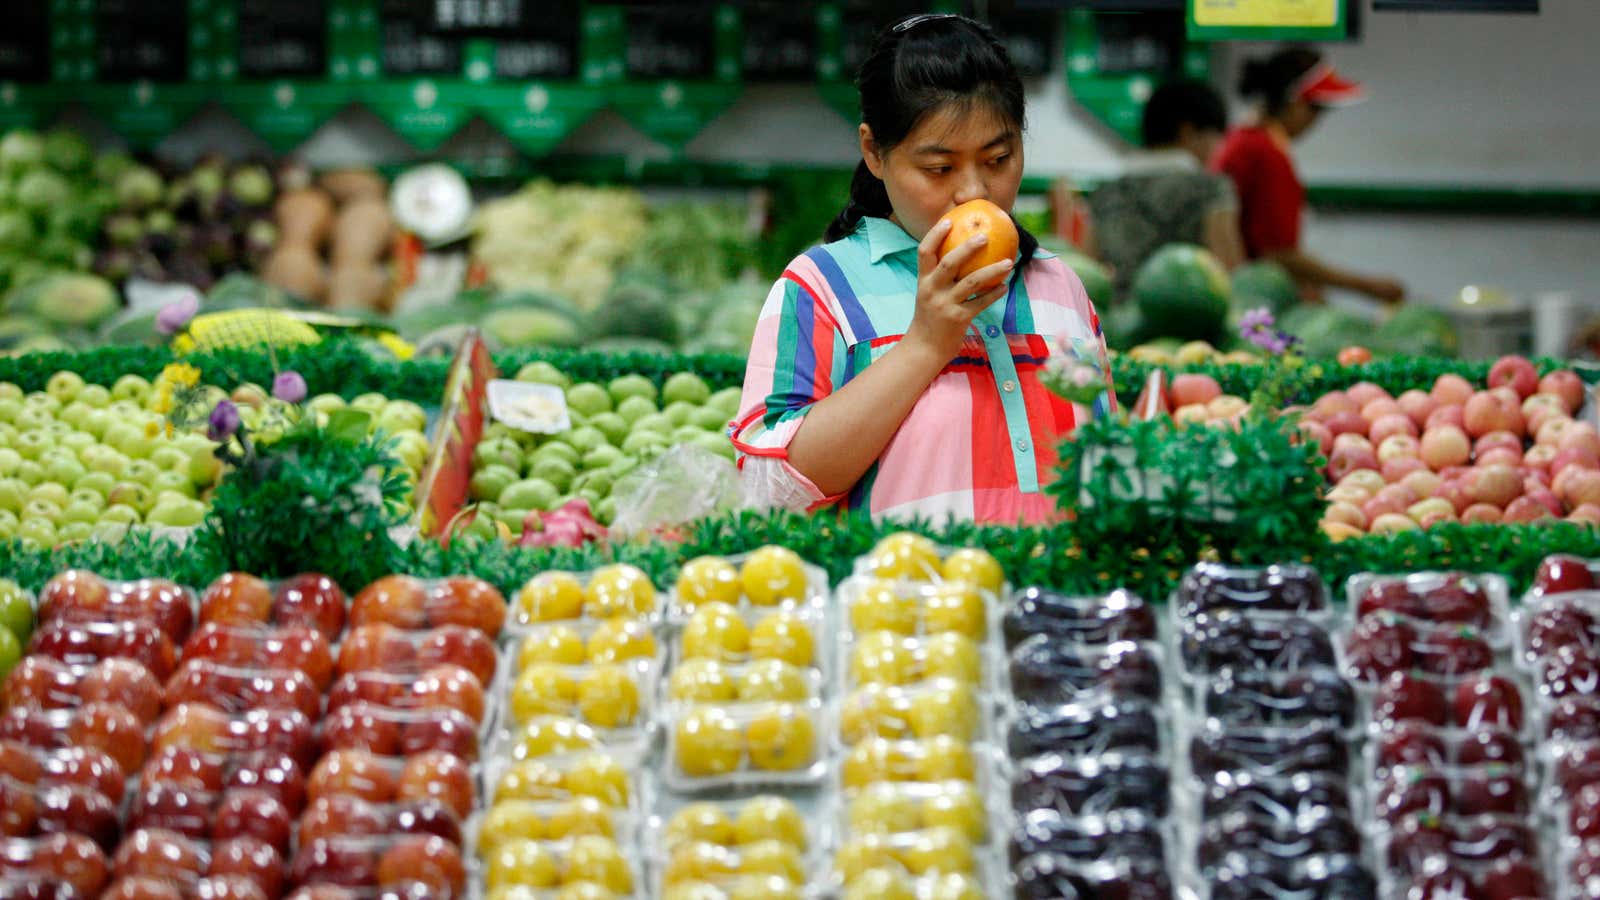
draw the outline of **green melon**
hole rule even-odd
[[[1222,338],[1228,313],[1230,293],[1227,273],[1214,256],[1199,246],[1173,243],[1156,252],[1138,270],[1132,283],[1131,296],[1138,305],[1147,333],[1186,340],[1206,340],[1214,343]]]

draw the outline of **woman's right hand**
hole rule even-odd
[[[922,345],[937,353],[940,359],[947,360],[958,354],[973,320],[981,312],[1006,295],[1010,284],[1006,277],[1014,266],[1013,260],[1003,260],[976,270],[962,279],[956,274],[986,243],[987,237],[980,233],[953,249],[941,259],[938,250],[952,226],[948,220],[941,220],[930,229],[918,246],[918,283],[915,314],[903,340]],[[1002,282],[996,287],[980,293],[980,286],[998,280]]]

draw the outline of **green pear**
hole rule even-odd
[[[620,404],[624,399],[636,397],[643,398],[654,402],[658,394],[656,386],[648,377],[638,374],[626,374],[613,379],[607,386],[608,393],[615,404]]]
[[[663,387],[662,396],[669,405],[675,402],[686,402],[698,405],[704,403],[711,395],[710,389],[700,377],[691,373],[677,373],[667,379]]]
[[[564,389],[571,384],[571,379],[549,362],[541,361],[535,361],[527,364],[520,368],[513,379],[522,382],[554,385]]]
[[[592,416],[602,412],[610,412],[613,407],[611,398],[604,388],[597,384],[587,382],[574,385],[566,390],[566,398],[568,407],[581,413],[586,416]]]

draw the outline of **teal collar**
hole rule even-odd
[[[888,256],[906,252],[915,253],[919,244],[901,226],[886,218],[872,217],[865,217],[860,221],[868,244],[870,262],[876,264]]]

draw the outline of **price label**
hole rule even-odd
[[[801,81],[810,83],[815,77],[818,53],[817,14],[811,5],[780,0],[748,0],[741,4],[743,39],[741,50],[743,76],[748,81],[779,82]]]
[[[132,81],[177,82],[187,79],[189,41],[187,4],[171,2],[150,3],[145,0],[99,0],[96,10],[98,80],[109,82]]]
[[[238,59],[240,74],[245,78],[320,77],[327,73],[328,50],[327,41],[327,0],[299,0],[291,5],[269,0],[238,0]]]
[[[459,32],[482,36],[505,32],[514,32],[522,27],[527,18],[525,8],[532,0],[433,0],[433,28],[442,32]],[[540,17],[546,16],[545,6],[561,4],[540,2]]]
[[[1375,11],[1446,12],[1490,12],[1539,13],[1539,0],[1375,0],[1374,7]]]
[[[625,11],[626,45],[626,73],[637,79],[678,78],[688,79],[712,77],[715,67],[715,7],[711,4],[661,3],[629,6]]]
[[[1057,34],[1058,17],[1050,14],[1012,12],[991,14],[989,22],[1005,45],[1012,61],[1024,77],[1034,77],[1048,74],[1057,57]]]
[[[463,37],[456,35],[434,32],[434,0],[381,0],[380,15],[381,39],[381,64],[384,72],[395,75],[455,75],[461,72],[463,65]]]

